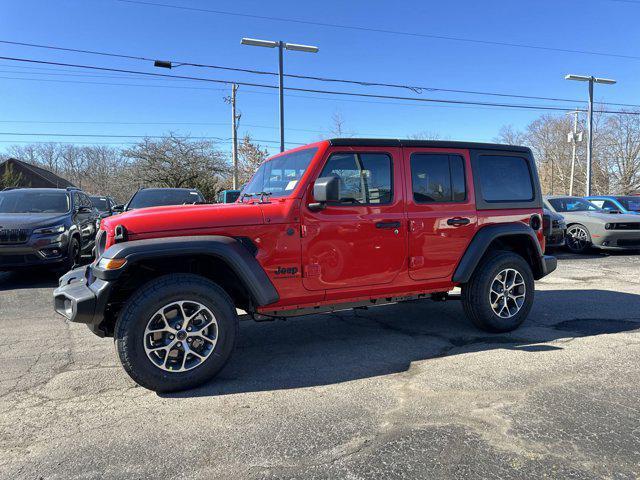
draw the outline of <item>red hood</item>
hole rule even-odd
[[[264,217],[261,205],[254,203],[233,203],[231,204],[196,205],[185,205],[154,207],[135,210],[106,218],[102,222],[102,228],[113,234],[116,225],[123,225],[127,231],[134,235],[144,233],[177,230],[185,230],[207,228],[221,226],[242,226],[264,224]]]

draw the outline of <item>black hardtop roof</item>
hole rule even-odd
[[[502,144],[439,140],[423,140],[401,139],[358,138],[336,138],[328,140],[332,146],[360,146],[383,147],[415,147],[438,148],[472,149],[495,150],[501,150],[530,153],[529,147]]]

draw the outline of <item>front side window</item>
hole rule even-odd
[[[415,154],[411,155],[411,178],[414,202],[422,203],[463,202],[466,198],[465,176],[464,169],[464,160],[460,155],[437,154]]]
[[[531,173],[526,159],[521,157],[502,155],[480,155],[479,160],[479,171],[473,173],[479,175],[480,183],[483,199],[487,202],[513,202],[530,201],[534,199],[534,191]]]
[[[69,195],[65,192],[55,192],[39,191],[35,190],[20,190],[0,192],[0,213],[64,213],[68,212],[70,208]]]
[[[340,184],[340,201],[345,203],[364,204],[386,204],[392,202],[392,163],[391,158],[388,154],[378,153],[336,153],[331,155],[319,177],[338,177]]]
[[[284,154],[268,160],[262,164],[242,191],[241,195],[248,195],[269,194],[273,197],[284,197],[291,194],[297,185],[302,176],[308,167],[310,162],[317,152],[317,148],[306,149]]]
[[[573,197],[566,197],[564,198],[557,198],[549,199],[548,201],[557,212],[571,212],[594,211],[598,211],[600,210],[597,206],[590,202],[581,198]]]

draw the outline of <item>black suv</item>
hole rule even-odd
[[[133,195],[127,204],[113,206],[113,211],[118,213],[131,210],[159,206],[163,206],[187,204],[198,204],[205,203],[204,197],[199,190],[190,188],[142,188]]]
[[[107,196],[89,196],[90,199],[93,205],[99,212],[100,218],[105,218],[112,215],[114,212],[113,210],[117,203],[111,197]]]
[[[99,215],[89,198],[84,192],[73,188],[62,189],[46,188],[17,188],[0,191],[0,270],[10,270],[41,265],[65,271],[80,263],[81,255],[90,255],[95,244],[96,226]]]

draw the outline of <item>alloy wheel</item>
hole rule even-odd
[[[148,358],[156,367],[169,372],[182,372],[194,369],[204,363],[214,350],[218,337],[218,322],[209,308],[200,303],[186,300],[172,302],[159,309],[148,321],[143,338],[145,352]]]
[[[494,279],[491,284],[489,296],[490,296],[490,304],[493,311],[498,317],[506,319],[513,317],[520,311],[525,302],[526,294],[526,286],[522,275],[516,269],[508,268],[499,272]]]
[[[571,250],[576,252],[584,250],[589,244],[589,235],[587,231],[582,227],[577,225],[572,225],[567,231],[567,245]]]

